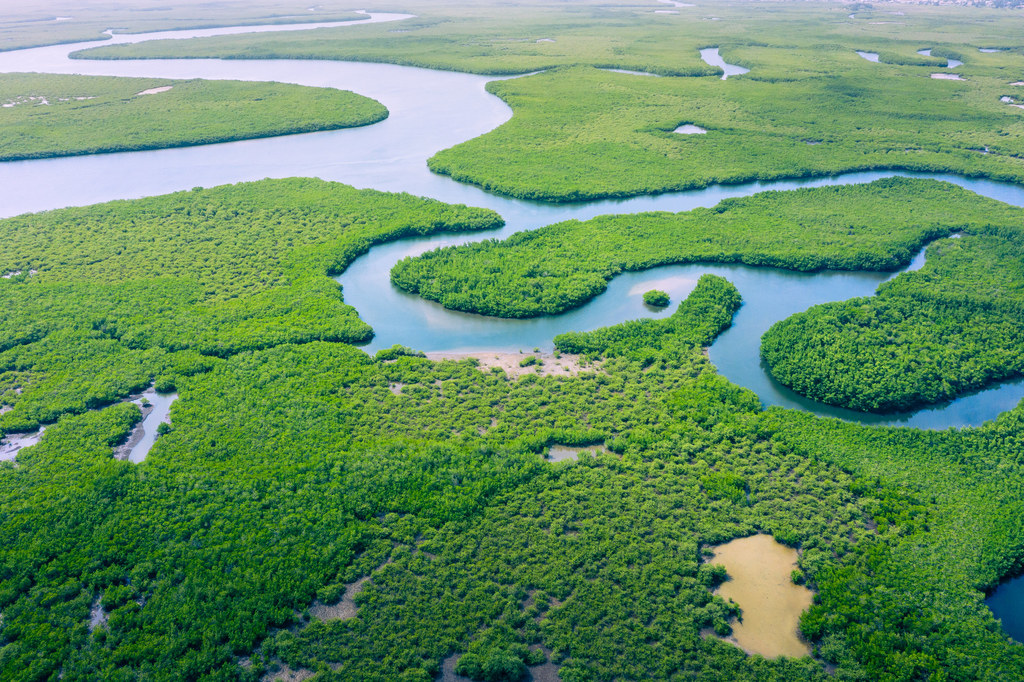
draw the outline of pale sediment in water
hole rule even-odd
[[[879,62],[879,56],[877,53],[862,51],[856,51],[857,54],[864,59],[875,63]]]
[[[673,132],[680,134],[684,134],[688,135],[693,134],[706,134],[707,130],[693,124],[684,124],[676,128]]]
[[[712,563],[724,565],[730,578],[717,589],[718,595],[739,605],[742,610],[742,621],[733,624],[733,634],[727,639],[749,653],[772,658],[780,656],[798,657],[810,655],[811,649],[798,635],[800,614],[812,604],[813,595],[807,588],[793,584],[790,573],[797,567],[797,551],[777,542],[770,535],[760,534],[734,540],[715,548]]]
[[[627,296],[641,299],[646,292],[652,289],[656,289],[666,292],[672,301],[683,301],[696,288],[699,278],[683,276],[670,276],[657,279],[646,280],[636,284],[628,289]],[[676,306],[670,305],[661,310],[665,312],[672,312]]]
[[[979,48],[979,52],[984,53],[997,53],[1002,51],[1002,49],[1000,48]]]

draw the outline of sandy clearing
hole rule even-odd
[[[522,352],[518,353],[490,351],[480,351],[463,353],[441,352],[426,352],[427,358],[434,361],[449,360],[457,361],[473,358],[477,359],[481,369],[499,368],[513,379],[526,374],[535,374],[543,376],[574,376],[586,371],[600,371],[600,362],[588,363],[580,356],[565,354],[556,357],[551,353],[532,353]],[[521,367],[519,362],[531,356],[538,358],[537,364]]]

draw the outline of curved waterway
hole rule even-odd
[[[700,50],[700,55],[702,60],[709,65],[718,67],[723,70],[722,80],[726,80],[730,75],[740,75],[749,72],[749,69],[736,65],[726,63],[719,53],[719,47],[714,47],[710,48],[705,48]]]
[[[491,77],[390,65],[309,60],[69,60],[70,52],[102,44],[136,42],[158,38],[184,38],[269,29],[265,27],[230,28],[118,36],[111,40],[0,53],[0,72],[28,71],[142,77],[228,79],[283,82],[351,90],[382,102],[391,111],[387,120],[368,127],[184,148],[0,163],[0,216],[273,177],[309,176],[387,191],[404,191],[449,202],[492,208],[503,216],[507,226],[496,231],[405,240],[372,248],[339,278],[346,298],[378,334],[366,350],[371,351],[398,343],[426,351],[551,350],[554,335],[568,330],[588,330],[634,318],[666,315],[641,305],[642,292],[654,286],[669,292],[676,301],[688,294],[702,273],[717,273],[733,281],[746,301],[733,324],[710,348],[710,357],[725,377],[756,392],[766,405],[779,405],[874,424],[900,424],[924,428],[977,425],[1016,405],[1024,395],[1024,381],[1012,382],[915,414],[878,416],[831,408],[800,397],[776,383],[760,366],[759,339],[771,324],[816,304],[872,294],[892,274],[830,271],[810,274],[734,265],[669,266],[615,277],[604,294],[566,314],[530,320],[506,320],[454,312],[391,287],[388,272],[398,259],[442,246],[510,235],[568,219],[585,219],[604,214],[687,210],[762,191],[865,182],[896,175],[942,179],[1011,204],[1024,205],[1024,187],[943,174],[859,172],[828,178],[743,183],[653,196],[572,204],[547,204],[500,197],[428,172],[426,159],[438,151],[490,131],[510,118],[511,110],[483,88]],[[371,15],[360,23],[401,20],[409,15]],[[303,25],[286,25],[278,30],[300,30]]]

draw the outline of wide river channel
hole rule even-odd
[[[382,64],[305,60],[70,60],[69,53],[98,45],[269,31],[316,30],[345,24],[294,24],[277,26],[236,27],[115,36],[108,40],[0,53],[0,73],[36,72],[185,79],[192,78],[272,81],[350,90],[382,102],[391,113],[385,121],[361,128],[183,148],[0,163],[0,216],[167,193],[184,189],[276,177],[309,176],[387,191],[403,191],[444,201],[494,209],[507,221],[503,230],[405,240],[374,247],[339,276],[346,299],[377,332],[368,352],[398,343],[426,351],[551,350],[554,335],[568,330],[587,330],[635,318],[669,314],[644,307],[641,293],[652,287],[665,289],[676,302],[689,293],[702,273],[718,273],[736,284],[745,301],[733,324],[710,348],[710,358],[725,377],[756,392],[765,405],[778,405],[861,422],[935,429],[978,425],[1017,405],[1024,396],[1024,380],[1008,382],[936,407],[911,413],[879,416],[832,408],[800,397],[771,379],[759,362],[760,337],[773,323],[817,304],[873,294],[878,285],[895,274],[832,271],[810,274],[742,266],[692,265],[663,267],[616,277],[605,292],[574,312],[531,320],[505,320],[450,311],[390,286],[389,271],[398,259],[443,246],[501,237],[568,219],[585,219],[603,214],[688,210],[763,191],[866,182],[895,175],[940,179],[1017,206],[1024,206],[1024,187],[945,174],[859,172],[818,179],[746,183],[629,199],[567,204],[548,204],[500,197],[428,172],[426,161],[433,153],[490,131],[512,117],[510,108],[483,88],[492,77]],[[990,603],[1014,637],[1024,637],[1009,614],[1020,611],[1021,579],[1000,588]],[[410,15],[372,14],[348,25],[400,21]],[[907,268],[923,265],[923,252]]]

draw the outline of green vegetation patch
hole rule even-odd
[[[191,372],[201,356],[224,357],[244,350],[317,340],[367,341],[373,333],[343,301],[340,288],[331,278],[374,244],[406,236],[498,227],[502,220],[493,212],[309,179],[263,181],[27,215],[0,221],[0,273],[11,276],[0,281],[0,388],[3,401],[15,408],[0,416],[0,430],[24,430],[68,412],[97,407],[149,384],[155,376]]]
[[[943,401],[994,382],[1024,375],[1024,266],[1024,234],[1018,225],[979,232],[971,229],[962,238],[941,240],[928,248],[926,265],[918,272],[907,273],[879,287],[877,296],[817,306],[774,325],[763,337],[761,355],[775,377],[798,392],[826,403],[862,410],[888,412]]]
[[[504,99],[516,112],[512,119],[494,131],[436,154],[429,162],[432,170],[495,192],[528,199],[568,201],[684,190],[720,183],[825,175],[855,170],[884,169],[951,171],[1015,181],[1024,181],[1024,118],[998,101],[1007,75],[978,76],[968,83],[932,80],[925,73],[868,63],[852,53],[829,52],[839,73],[787,80],[773,78],[687,79],[626,76],[588,68],[563,68],[523,78],[488,83],[488,90]],[[680,136],[673,132],[681,122],[693,122],[709,134]]]
[[[668,294],[661,290],[650,290],[644,293],[643,298],[645,304],[656,307],[667,307],[670,302],[670,298]]]
[[[485,74],[508,75],[582,63],[678,76],[712,75],[719,70],[700,61],[698,51],[708,37],[679,32],[677,24],[653,21],[653,7],[643,0],[634,0],[616,5],[591,0],[560,6],[529,0],[505,6],[474,2],[425,2],[414,0],[404,3],[400,10],[418,15],[398,22],[332,29],[327,28],[305,33],[221,36],[186,41],[170,40],[150,41],[143,44],[98,47],[75,54],[76,58],[129,59],[199,57],[262,59],[321,59],[382,62]],[[390,4],[383,11],[397,11]],[[652,29],[660,39],[652,41]]]
[[[382,104],[352,92],[274,83],[252,83],[236,81],[172,80],[36,74],[5,74],[0,80],[0,161],[186,146],[367,125],[385,119],[389,113]]]
[[[464,246],[444,248],[398,262],[391,273],[393,284],[454,309],[504,317],[528,317],[561,312],[580,305],[605,290],[608,281],[620,273],[676,263],[709,262],[778,267],[802,271],[826,269],[857,270],[894,270],[906,263],[927,241],[962,230],[983,233],[1020,224],[1022,211],[952,185],[929,180],[890,178],[867,184],[760,193],[750,197],[726,200],[711,209],[700,208],[677,214],[663,212],[600,217],[585,221],[568,221],[515,235],[504,241],[489,240]]]

